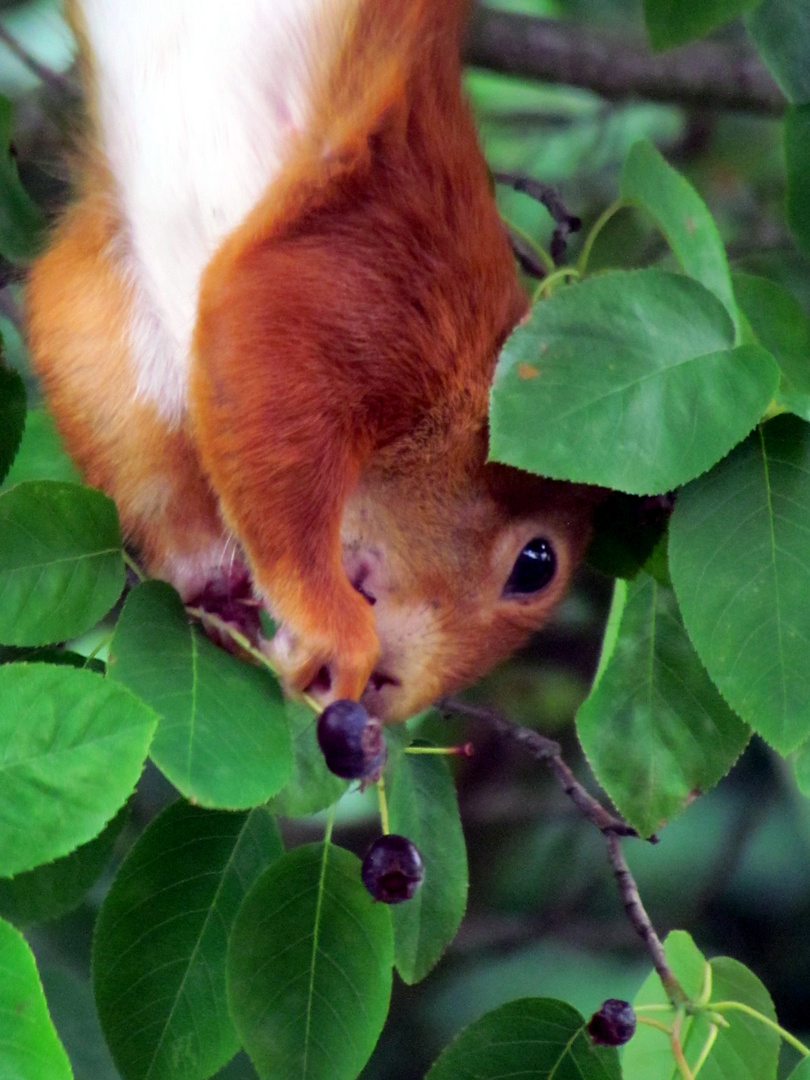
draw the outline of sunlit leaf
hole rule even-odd
[[[281,789],[293,768],[290,738],[281,693],[276,680],[268,672],[231,655],[209,641],[199,629],[190,624],[178,594],[166,583],[151,580],[135,588],[127,598],[110,647],[108,669],[110,677],[128,686],[155,709],[161,718],[149,755],[183,795],[204,806],[236,810],[261,804]]]
[[[491,458],[554,478],[597,484],[636,494],[665,493],[705,471],[745,437],[764,412],[777,389],[780,370],[767,352],[755,344],[733,348],[734,328],[725,309],[715,296],[691,278],[655,270],[607,273],[564,288],[534,306],[530,319],[509,337],[498,363],[491,401]]]
[[[101,492],[74,484],[51,481],[34,481],[18,485],[0,494],[0,643],[11,645],[43,645],[75,637],[89,629],[108,612],[119,597],[124,584],[124,571],[116,505]]]
[[[0,1058],[3,1080],[72,1080],[73,1074],[66,1054],[57,1036],[49,1015],[33,955],[21,934],[9,924],[0,919]]]
[[[156,724],[156,715],[130,692],[94,673],[65,666],[14,663],[0,667],[0,875],[11,876],[65,855],[98,835],[131,793],[140,774]]]

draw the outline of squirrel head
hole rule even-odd
[[[466,433],[462,447],[457,426],[452,429],[452,447],[438,436],[434,417],[429,427],[393,444],[362,480],[343,517],[344,566],[352,584],[373,606],[381,654],[361,700],[371,714],[387,721],[404,719],[446,694],[472,682],[523,644],[547,619],[560,600],[589,540],[591,516],[596,497],[594,489],[547,480],[486,460],[486,428]],[[420,461],[418,472],[408,464],[413,456]],[[425,445],[433,450],[426,458]]]

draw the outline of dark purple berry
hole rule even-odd
[[[390,834],[379,838],[371,845],[362,863],[361,876],[364,885],[374,899],[389,904],[399,903],[412,898],[421,886],[424,876],[424,864],[418,849],[410,840],[400,835]]]
[[[380,721],[370,717],[364,707],[357,702],[349,700],[338,700],[329,705],[319,717],[317,725],[317,738],[328,768],[339,777],[346,779],[372,780],[378,777],[386,759],[387,751]]]
[[[616,1046],[623,1045],[629,1041],[636,1029],[636,1016],[632,1007],[628,1002],[617,999],[607,999],[602,1005],[599,1011],[594,1013],[587,1025],[587,1029],[594,1043],[601,1045]]]

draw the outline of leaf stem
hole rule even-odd
[[[532,297],[532,305],[536,302],[543,296],[547,297],[552,293],[558,282],[572,277],[579,278],[580,276],[578,269],[570,266],[563,266],[551,273],[539,283]]]
[[[547,274],[553,273],[556,268],[553,260],[544,247],[537,242],[524,230],[509,219],[504,217],[504,221],[509,231],[519,237],[521,241],[527,245],[536,256],[539,262],[544,268]]]
[[[683,1019],[682,1011],[676,1018],[670,1037],[670,1042],[674,1060],[683,1080],[695,1080],[695,1077],[686,1060],[680,1041],[680,1026]]]
[[[384,780],[382,774],[377,781],[377,789],[382,835],[388,835],[390,831],[388,807]]]
[[[776,1022],[742,1002],[735,1001],[711,1002],[709,1008],[721,1014],[728,1011],[740,1011],[752,1017],[779,1034],[785,1041],[805,1057],[810,1057],[810,1049]]]
[[[450,756],[460,756],[469,757],[473,756],[474,748],[472,742],[468,742],[457,746],[444,747],[424,746],[412,746],[406,747],[404,752],[410,754],[428,754]]]
[[[669,1037],[672,1035],[672,1028],[668,1025],[648,1017],[638,1015],[638,1010],[635,1010],[637,1014],[637,1023],[645,1025],[657,1029],[664,1033]],[[666,1007],[671,1010],[671,1005]]]
[[[135,575],[141,584],[142,583],[147,580],[147,577],[143,571],[128,552],[124,549],[122,549],[122,555],[124,563]]]
[[[708,1057],[715,1043],[719,1030],[718,1025],[712,1024],[709,1029],[709,1033],[692,1071],[695,1079],[697,1076]]]
[[[617,199],[604,210],[590,230],[577,263],[577,269],[580,276],[584,276],[593,246],[598,236],[611,218],[621,210],[631,205],[622,199]]]
[[[202,608],[192,607],[186,607],[187,613],[201,622],[209,625],[228,637],[244,652],[279,679],[279,674],[274,664],[263,652],[252,644],[249,639],[229,623],[218,616]],[[309,695],[301,693],[300,697],[316,714],[321,712],[321,706]]]

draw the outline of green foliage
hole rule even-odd
[[[628,585],[617,581],[614,606],[620,622],[607,660],[592,692],[577,714],[577,729],[585,753],[596,776],[624,817],[643,835],[650,835],[697,794],[712,787],[731,767],[747,743],[751,732],[724,702],[700,662],[686,635],[673,593],[644,574]]]
[[[373,902],[359,880],[360,862],[351,853],[329,844],[302,846],[286,854],[261,876],[242,905],[230,942],[228,960],[228,993],[236,1028],[262,1080],[350,1080],[358,1074],[375,1045],[387,1014],[393,959],[393,936],[388,908]]]
[[[746,435],[764,412],[777,389],[779,373],[775,362],[761,346],[734,346],[734,329],[726,310],[704,286],[687,277],[653,269],[603,274],[560,290],[534,306],[530,320],[515,330],[501,354],[492,391],[490,452],[493,459],[554,478],[601,485],[636,494],[665,492],[706,471]]]
[[[73,1080],[73,1075],[68,1058],[58,1038],[51,1022],[33,956],[23,937],[9,924],[0,919],[0,1059],[3,1065],[4,1080],[31,1080],[35,1077],[51,1080]]]
[[[273,817],[263,808],[237,814],[211,811],[177,802],[152,822],[126,858],[101,908],[94,940],[93,962],[95,993],[102,1025],[117,1065],[126,1080],[205,1080],[236,1053],[240,1045],[228,1013],[226,998],[226,955],[229,933],[247,891],[266,867],[282,856],[283,849]]]
[[[90,628],[111,609],[121,592],[125,578],[115,503],[98,491],[55,481],[33,481],[18,485],[0,495],[0,643],[10,645],[44,645],[74,637]]]
[[[518,1075],[529,1080],[620,1080],[621,1074],[615,1049],[594,1046],[585,1031],[585,1021],[575,1009],[563,1002],[541,998],[512,1001],[489,1014],[464,1030],[443,1053],[431,1069],[426,1080],[497,1080]]]
[[[226,809],[241,809],[261,804],[284,787],[292,767],[290,737],[278,683],[262,669],[247,666],[214,645],[195,627],[190,625],[179,597],[171,587],[161,582],[147,582],[134,589],[127,598],[110,647],[109,676],[132,689],[158,713],[160,720],[151,751],[152,759],[184,796],[202,805]],[[162,664],[154,665],[155,654],[162,656]]]
[[[469,940],[510,926],[536,933],[539,897],[559,896],[570,947],[544,945],[502,962],[499,989],[485,988],[449,950],[466,909],[467,854],[453,777],[444,760],[409,744],[421,723],[434,739],[448,728],[435,714],[390,731],[384,780],[391,828],[417,843],[427,870],[416,898],[390,908],[370,900],[356,855],[331,842],[333,820],[346,826],[347,843],[362,851],[377,802],[328,773],[317,745],[314,714],[305,702],[286,703],[261,653],[230,655],[212,644],[168,585],[150,580],[125,591],[124,554],[114,505],[81,483],[48,416],[36,403],[37,388],[19,348],[20,376],[0,364],[0,916],[0,1035],[1,1080],[62,1080],[73,1075],[48,1014],[33,957],[11,921],[48,957],[41,924],[75,912],[56,926],[80,941],[93,925],[93,993],[79,970],[43,966],[43,980],[77,1080],[116,1079],[94,1010],[123,1080],[349,1080],[392,1075],[385,1038],[370,1062],[389,1009],[393,966],[406,985],[424,980],[445,957],[418,1001],[399,985],[409,1019],[442,1001],[433,989],[451,969],[465,983],[467,1018],[512,995],[531,966],[531,992],[556,969],[586,1002],[605,981],[626,988],[633,973],[600,954],[601,967],[580,953],[578,912],[607,876],[590,840],[554,811],[529,838],[488,834],[471,862],[473,883],[508,865],[495,888],[510,897],[499,920],[472,906]],[[641,103],[612,106],[578,89],[530,84],[478,71],[469,80],[492,164],[559,182],[576,173],[591,230],[569,244],[571,262],[538,284],[528,320],[510,336],[499,359],[491,400],[491,457],[544,476],[605,487],[590,561],[618,578],[596,678],[577,715],[577,731],[592,771],[617,809],[644,836],[659,829],[728,772],[754,732],[792,760],[799,791],[810,796],[810,577],[810,320],[805,306],[810,248],[810,9],[804,0],[645,0],[650,40],[660,49],[694,39],[742,12],[761,54],[790,100],[783,127],[786,170],[783,178],[777,142],[738,139],[737,156],[749,156],[742,185],[725,157],[696,156],[679,109]],[[623,1051],[593,1045],[580,1012],[548,996],[512,1001],[474,1020],[444,1051],[397,1033],[431,1079],[682,1080],[679,1054],[702,1080],[776,1080],[781,1031],[768,993],[750,970],[728,957],[707,961],[689,936],[676,931],[665,944],[678,989],[652,972],[635,999],[640,1029]],[[805,913],[806,847],[775,812],[763,824],[753,870],[733,846],[744,826],[717,812],[710,843],[671,839],[693,811],[636,860],[651,874],[652,851],[669,869],[658,898],[680,917],[704,906],[705,878],[729,873],[750,905],[781,844],[796,872],[779,884],[778,901]],[[22,263],[40,247],[44,216],[22,187],[10,153],[0,171],[0,256]],[[745,248],[749,196],[775,203],[783,188],[795,253],[777,207],[762,230],[769,252]],[[500,186],[503,211],[533,242],[549,230],[547,210]],[[520,817],[542,797],[534,774],[504,811]],[[183,797],[155,817],[149,790],[169,784]],[[446,988],[443,1038],[458,1028],[456,1001]],[[674,169],[645,136],[671,146],[689,177]],[[11,106],[0,98],[0,140],[11,138]],[[740,799],[749,815],[769,813],[759,792]],[[284,853],[274,816],[311,819],[283,825],[292,849]],[[320,810],[330,815],[324,844],[301,843],[318,835]],[[750,256],[731,271],[725,245]],[[790,1080],[810,1080],[809,1058],[793,1070]],[[150,767],[129,809],[148,754],[163,776]],[[577,681],[565,702],[581,701],[587,689]],[[474,768],[502,765],[498,749]]]
[[[671,969],[685,991],[700,1008],[690,1014],[670,1006],[657,975],[652,972],[639,991],[633,1003],[637,1013],[665,1024],[675,1022],[679,1042],[688,1065],[693,1069],[707,1046],[715,1018],[720,1018],[715,1039],[700,1071],[700,1076],[715,1080],[775,1080],[779,1055],[780,1035],[760,1019],[775,1020],[775,1013],[768,993],[753,973],[733,959],[722,956],[707,962],[686,932],[678,931],[670,934],[665,943],[666,958]],[[673,1078],[678,1075],[673,1066],[672,1050],[664,1031],[642,1023],[623,1053],[622,1064],[624,1080],[647,1080],[651,1077]],[[725,1007],[730,1001],[752,1010],[760,1016]]]
[[[670,566],[674,587],[689,635],[714,682],[735,711],[783,754],[793,750],[810,735],[810,688],[805,646],[810,635],[810,610],[806,602],[810,580],[806,539],[810,523],[810,427],[796,418],[784,415],[763,426],[712,471],[681,491],[673,517],[670,538]]]
[[[20,445],[25,424],[26,408],[26,399],[24,383],[18,374],[5,368],[0,361],[0,484],[6,476]]]
[[[466,850],[453,782],[445,762],[432,755],[405,754],[395,772],[390,796],[390,824],[392,832],[407,836],[417,845],[425,865],[425,882],[413,899],[392,909],[396,968],[406,984],[418,982],[427,975],[456,934],[466,907],[468,882]]]
[[[700,37],[756,5],[760,0],[644,0],[644,9],[647,27],[651,43],[655,49],[667,49]]]
[[[96,674],[63,666],[16,663],[0,667],[0,752],[2,783],[0,790],[0,875],[11,876],[67,854],[97,835],[131,794],[142,768],[157,721],[151,709],[124,688],[109,683]]]
[[[36,254],[42,246],[46,222],[45,217],[39,208],[32,200],[19,180],[16,161],[11,149],[11,140],[13,121],[13,107],[8,99],[0,95],[0,254],[13,263],[25,263]]]

